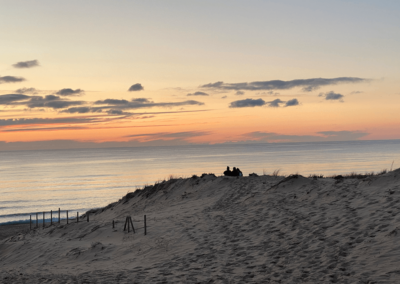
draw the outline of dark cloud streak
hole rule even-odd
[[[188,96],[208,96],[210,95],[204,92],[194,92],[196,93],[190,93],[186,95]]]
[[[75,96],[83,94],[84,92],[83,90],[79,89],[74,90],[70,88],[65,88],[56,92],[55,94],[61,96]]]
[[[286,90],[298,87],[302,87],[302,90],[306,92],[310,92],[315,90],[323,86],[342,84],[351,83],[361,83],[371,81],[363,78],[351,77],[339,77],[337,78],[332,78],[328,79],[324,78],[299,79],[288,81],[277,80],[265,81],[258,81],[247,83],[248,82],[240,83],[225,83],[221,81],[216,82],[207,84],[200,86],[202,88],[206,88],[224,90],[234,90],[238,91],[247,90],[251,91],[260,90]]]
[[[30,68],[39,66],[39,64],[38,60],[33,60],[29,61],[24,61],[18,62],[12,65],[15,68],[20,68],[18,69],[26,68]]]
[[[12,76],[0,76],[0,84],[7,83],[15,83],[25,81],[25,78]]]

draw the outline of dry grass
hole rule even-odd
[[[279,174],[280,173],[280,169],[275,170],[273,171],[272,176],[277,177]]]
[[[320,175],[316,174],[311,174],[307,177],[310,178],[314,178],[315,179],[320,178],[324,178],[324,175],[318,174]]]

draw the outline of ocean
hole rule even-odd
[[[287,175],[296,173],[306,176],[313,174],[333,175],[354,172],[362,173],[390,169],[393,163],[393,169],[400,166],[400,140],[386,140],[382,141],[320,142],[300,143],[284,143],[197,145],[157,147],[89,149],[21,151],[0,152],[0,224],[28,222],[31,214],[33,220],[38,212],[41,219],[44,210],[50,218],[49,212],[53,209],[53,218],[58,218],[58,209],[61,209],[61,218],[65,218],[67,209],[70,216],[76,216],[76,212],[83,213],[90,209],[102,207],[118,200],[127,193],[160,180],[169,179],[171,175],[175,177],[189,177],[206,173],[221,175],[227,166],[240,168],[245,176],[251,173],[270,174],[275,170],[280,170],[280,174]]]

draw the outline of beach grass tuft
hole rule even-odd
[[[280,169],[275,170],[273,171],[272,176],[277,177],[279,174],[280,173]]]

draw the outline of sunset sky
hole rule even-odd
[[[127,1],[65,1],[43,0],[31,1],[0,0],[0,150],[52,148],[176,145],[192,143],[285,142],[400,139],[400,0],[275,1],[224,1],[171,1],[167,0]]]

